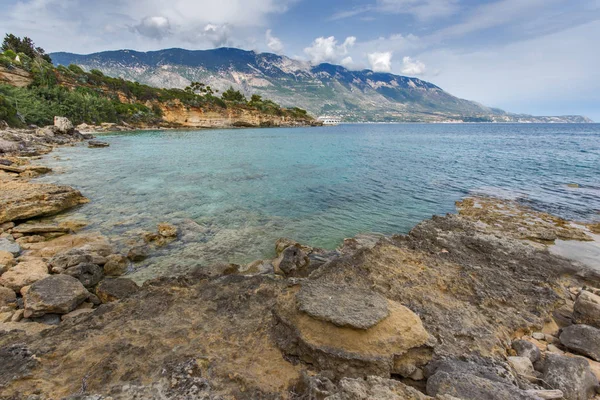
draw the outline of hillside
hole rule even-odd
[[[110,76],[132,80],[155,87],[173,87],[184,88],[193,81],[201,81],[221,91],[231,86],[247,95],[259,94],[287,107],[294,105],[304,108],[314,115],[331,114],[342,117],[347,121],[422,121],[511,122],[592,122],[584,117],[576,116],[550,117],[536,117],[508,113],[502,110],[490,108],[474,102],[457,98],[435,85],[421,80],[387,73],[377,73],[369,70],[351,71],[343,67],[329,64],[312,65],[283,56],[267,53],[259,53],[232,48],[221,48],[213,50],[193,51],[179,49],[171,49],[144,53],[130,50],[111,51],[85,55],[66,53],[51,53],[55,64],[62,65],[77,64],[88,70],[97,69]]]
[[[248,99],[240,92],[230,89],[220,92],[200,82],[191,83],[185,89],[152,87],[120,78],[108,77],[98,70],[85,71],[76,65],[54,67],[43,55],[32,52],[31,57],[24,53],[6,49],[0,56],[0,120],[16,127],[31,125],[50,125],[56,116],[65,116],[75,123],[99,124],[104,123],[126,124],[137,128],[154,127],[183,127],[204,128],[298,126],[319,124],[304,110],[296,107],[285,108],[270,100],[255,95]]]

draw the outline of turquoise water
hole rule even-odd
[[[70,217],[84,218],[90,222],[89,230],[99,230],[107,235],[135,238],[141,230],[155,230],[158,222],[185,223],[185,238],[137,267],[143,276],[177,273],[195,265],[217,262],[246,262],[272,255],[275,239],[288,237],[313,246],[336,248],[344,238],[367,232],[405,233],[422,219],[454,210],[454,202],[471,193],[491,194],[518,199],[539,209],[577,220],[600,220],[600,125],[478,125],[472,124],[446,125],[397,124],[393,125],[345,125],[321,128],[267,129],[194,131],[150,131],[100,136],[112,146],[104,149],[89,149],[83,145],[58,149],[43,161],[57,171],[40,180],[77,186],[92,202],[71,212]],[[567,187],[572,183],[578,184],[579,188]]]

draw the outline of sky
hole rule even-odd
[[[368,69],[415,77],[431,82],[457,96],[514,112],[541,115],[582,114],[600,122],[600,0],[218,0],[0,0],[0,32],[30,37],[49,52],[65,51],[86,54],[107,50],[130,49],[145,51],[167,48],[205,49],[225,46],[280,54],[316,64],[326,62],[343,65],[350,69]]]

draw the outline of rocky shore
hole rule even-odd
[[[388,237],[364,235],[349,239],[335,252],[313,248],[282,238],[275,245],[277,257],[244,265],[199,265],[193,272],[179,277],[154,279],[140,286],[126,278],[131,262],[146,257],[150,249],[179,239],[180,227],[164,223],[121,254],[105,236],[84,231],[81,221],[49,222],[44,218],[88,201],[74,188],[29,182],[30,177],[49,171],[30,165],[29,160],[56,147],[90,139],[59,119],[55,127],[25,131],[0,130],[0,399],[312,399],[345,400],[371,399],[466,400],[557,399],[578,400],[598,398],[600,371],[600,269],[558,256],[549,251],[558,239],[594,243],[597,225],[577,225],[514,203],[490,198],[467,198],[457,204],[457,214],[438,216],[417,225],[409,234]]]

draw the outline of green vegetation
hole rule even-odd
[[[179,89],[160,89],[118,78],[113,78],[105,75],[99,70],[84,71],[80,66],[72,64],[67,67],[63,66],[54,67],[43,49],[35,46],[31,39],[26,37],[22,39],[10,34],[5,37],[0,56],[0,66],[10,69],[20,68],[30,73],[34,81],[27,88],[20,88],[0,83],[0,120],[4,120],[12,126],[21,126],[25,124],[45,125],[53,123],[54,116],[58,115],[67,117],[74,123],[98,124],[103,122],[143,124],[156,124],[161,122],[163,114],[163,107],[174,107],[180,104],[189,108],[214,109],[218,110],[230,107],[254,109],[270,115],[289,116],[306,119],[310,118],[305,110],[296,108],[289,110],[281,108],[278,104],[254,94],[249,102],[242,93],[231,88],[224,92],[220,98],[215,95],[218,91],[200,82],[193,82],[183,90]]]

